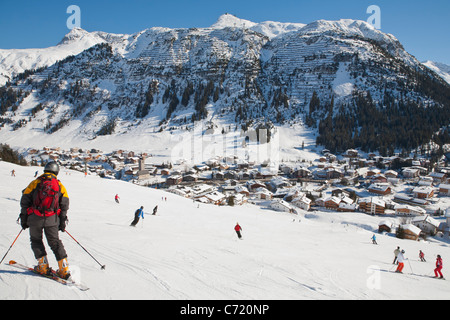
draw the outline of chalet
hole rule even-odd
[[[307,211],[310,209],[311,203],[312,201],[303,194],[292,200],[291,204],[304,210]]]
[[[403,168],[402,174],[404,178],[411,179],[418,177],[420,172],[419,171],[418,169],[410,168],[409,167],[404,169]]]
[[[404,238],[406,239],[413,240],[417,241],[421,233],[421,229],[411,224],[404,224],[400,226],[403,229],[404,233]]]
[[[442,184],[442,182],[439,186],[439,195],[443,195],[450,196],[450,184]]]
[[[166,169],[162,169],[161,171],[161,175],[167,176],[170,175],[170,170],[165,168]]]
[[[235,191],[237,194],[241,194],[247,196],[247,198],[250,194],[250,193],[246,187],[241,185],[237,185],[239,186],[235,186]]]
[[[172,175],[166,179],[166,184],[169,185],[176,185],[180,184],[183,180],[183,177],[180,175]]]
[[[396,171],[392,170],[387,170],[384,174],[385,177],[388,178],[396,178],[398,177],[398,173]]]
[[[368,192],[379,195],[386,195],[391,193],[391,189],[388,184],[383,184],[373,183],[375,184],[371,184],[368,188]]]
[[[347,203],[343,201],[342,200],[339,204],[339,208],[338,206],[337,211],[344,212],[354,212],[358,209],[358,205],[354,203]]]
[[[212,175],[212,179],[217,180],[224,180],[225,178],[225,174],[223,172],[219,171],[215,172],[213,172]]]
[[[234,205],[241,205],[247,202],[247,197],[243,194],[238,193],[234,195],[233,194],[234,200]]]
[[[421,229],[421,231],[427,234],[433,235],[433,237],[437,233],[439,226],[440,223],[435,219],[429,216],[430,215],[427,215],[423,216],[419,216],[412,219],[411,223],[417,227]]]
[[[339,169],[333,168],[329,168],[327,169],[326,170],[326,178],[329,179],[338,179],[343,177],[344,175]]]
[[[382,222],[381,220],[379,224],[378,225],[378,232],[380,233],[384,232],[388,232],[388,233],[392,232],[395,227],[395,225],[392,221],[384,220]]]
[[[273,195],[270,191],[265,188],[260,188],[256,189],[254,194],[256,199],[263,200],[272,200],[273,196]]]
[[[185,182],[194,182],[198,181],[198,176],[195,174],[190,174],[183,176],[182,180]]]
[[[377,197],[370,197],[368,198],[364,198],[359,200],[359,210],[363,212],[373,214],[371,215],[379,214],[383,214],[385,213],[386,203],[382,200]]]
[[[325,208],[330,209],[338,210],[341,199],[337,197],[332,196],[332,197],[327,198],[323,200],[323,205],[324,203]]]
[[[260,188],[266,188],[266,185],[262,183],[255,181],[250,181],[248,182],[247,183],[247,187],[251,190],[249,191],[253,191]]]
[[[293,177],[298,178],[306,178],[311,176],[312,175],[310,170],[302,167],[303,168],[299,168],[293,171]]]
[[[398,216],[408,216],[406,217],[413,216],[417,216],[424,215],[426,214],[426,210],[420,207],[413,206],[407,205],[397,205],[393,208],[395,209],[395,214]]]
[[[434,172],[432,172],[428,175],[431,177],[432,177],[434,182],[437,183],[441,183],[446,181],[447,175],[444,173]]]
[[[227,197],[223,194],[217,191],[213,191],[215,192],[208,193],[203,196],[203,197],[207,199],[209,203],[216,205],[221,205],[225,204]]]
[[[387,177],[385,175],[381,174],[376,174],[378,175],[375,175],[371,177],[373,182],[376,183],[387,183],[388,181]]]
[[[275,200],[270,203],[270,208],[276,211],[292,213],[296,213],[295,209],[287,202],[283,200]]]
[[[381,171],[379,169],[373,168],[371,170],[370,168],[367,172],[367,175],[365,176],[369,177],[377,175],[381,173]]]
[[[358,151],[354,149],[349,149],[345,152],[344,157],[354,158],[358,157]]]
[[[415,198],[424,199],[428,199],[434,196],[434,189],[430,187],[429,187],[420,186],[413,189],[413,193]]]

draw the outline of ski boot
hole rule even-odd
[[[67,258],[65,258],[58,261],[58,263],[59,268],[56,272],[57,276],[63,279],[68,280],[70,277],[69,267],[68,265]]]
[[[46,256],[39,258],[38,261],[38,265],[34,267],[34,271],[37,273],[44,275],[47,275],[51,273],[51,269],[50,269],[48,261]]]

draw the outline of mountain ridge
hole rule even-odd
[[[205,126],[232,126],[274,128],[273,124],[278,125],[292,121],[316,128],[328,117],[334,118],[343,112],[357,113],[362,106],[361,99],[382,111],[388,104],[400,109],[405,104],[411,104],[418,108],[448,111],[450,85],[410,55],[395,37],[377,30],[364,21],[342,19],[337,21],[320,20],[306,25],[264,22],[259,24],[224,14],[209,28],[176,29],[153,27],[131,35],[111,34],[74,29],[55,47],[76,48],[79,53],[69,55],[51,65],[17,76],[4,91],[1,107],[2,127],[0,135],[11,140],[10,135],[19,130],[33,130],[45,135],[61,134],[69,124],[79,123],[77,131],[88,139],[95,139],[100,136],[128,134],[133,127],[144,125],[153,132],[177,129],[191,130],[196,122],[206,122]],[[348,134],[354,136],[361,131],[356,120]],[[446,123],[435,121],[430,126],[434,132]],[[420,143],[432,137],[427,133]]]

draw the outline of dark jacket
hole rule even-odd
[[[28,225],[32,221],[36,222],[40,220],[44,220],[47,222],[46,225],[55,223],[55,224],[59,223],[57,218],[59,216],[51,217],[40,217],[34,214],[33,213],[29,214],[29,210],[33,205],[33,200],[35,191],[36,192],[38,184],[41,182],[40,178],[46,176],[53,176],[51,177],[56,178],[55,174],[50,173],[45,173],[38,178],[30,183],[27,188],[22,191],[22,197],[20,203],[21,207],[21,211],[20,215],[21,221],[28,221]],[[66,188],[62,184],[58,179],[60,189],[59,194],[59,210],[60,208],[59,218],[62,222],[67,220],[67,212],[69,208],[69,199]]]

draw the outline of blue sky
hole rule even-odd
[[[39,1],[25,0],[20,1],[0,0],[0,49],[49,47],[58,43],[68,31],[66,22],[70,15],[65,12],[70,5],[78,5],[81,10],[81,27],[88,31],[100,31],[131,34],[154,26],[171,27],[206,27],[212,25],[223,13],[230,13],[240,18],[256,22],[271,21],[308,23],[321,19],[334,20],[346,18],[367,21],[370,15],[365,12],[370,5],[378,5],[381,10],[381,30],[397,37],[408,51],[420,60],[432,60],[445,63],[450,65],[450,0],[434,0],[426,1],[412,0],[408,1],[402,0],[344,0],[340,1],[324,0],[220,0],[130,0],[126,1],[110,0],[43,0]]]

